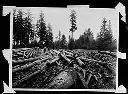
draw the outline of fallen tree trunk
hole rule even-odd
[[[80,66],[85,65],[79,58],[80,57],[76,58],[77,61]]]
[[[12,49],[12,51],[25,51],[29,49],[32,49],[30,48],[19,48],[17,49]]]
[[[12,64],[18,64],[26,62],[31,62],[36,60],[42,57],[40,56],[41,57],[32,58],[21,60],[15,61],[17,60],[12,60]]]
[[[87,88],[88,88],[88,85],[86,81],[85,83],[85,79],[81,73],[77,72],[80,78],[81,82],[82,82],[84,87]]]
[[[65,56],[71,59],[74,59],[74,57],[70,55],[67,55]]]
[[[47,88],[50,89],[62,89],[71,88],[69,87],[76,83],[76,76],[77,78],[76,72],[72,69],[66,69],[60,73],[55,77],[51,83],[47,85]]]
[[[73,53],[65,51],[64,50],[65,53],[71,56],[73,56]]]
[[[79,59],[81,59],[88,62],[95,62],[99,64],[101,66],[105,68],[111,72],[112,71],[109,67],[107,62],[98,61],[93,59],[81,58]]]
[[[43,71],[45,66],[46,66],[46,63],[41,64],[41,67],[42,65],[41,69],[29,75],[28,75],[21,79],[12,84],[13,87],[15,87],[25,81],[28,80],[39,73]]]
[[[21,83],[22,82],[29,79],[40,72],[42,71],[40,70],[37,71],[30,75],[25,77],[20,80],[19,80],[12,84],[13,87],[15,87]]]
[[[50,64],[51,64],[59,60],[61,58],[58,57],[56,58],[51,61],[50,60]]]
[[[65,55],[61,54],[59,55],[70,64],[71,62]]]
[[[106,54],[111,56],[116,57],[116,54],[112,53],[114,52],[104,51],[97,51],[102,54]]]
[[[92,62],[96,62],[100,64],[106,64],[106,62],[96,60],[92,59],[84,58],[85,57],[81,57],[79,58],[85,61]]]
[[[32,49],[28,50],[25,54],[25,58],[26,56],[27,58],[32,56],[32,55],[34,51],[34,49]]]
[[[17,71],[26,69],[40,62],[47,60],[49,58],[44,58],[46,59],[34,61],[33,63],[23,65],[23,66],[13,69],[12,68],[12,72],[17,72]]]
[[[54,50],[52,51],[59,55],[60,52],[56,50]]]

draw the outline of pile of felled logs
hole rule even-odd
[[[42,49],[38,48],[28,48],[26,49],[17,49],[13,50],[12,63],[12,85],[13,87],[24,88],[51,88],[49,89],[69,88],[73,85],[77,86],[78,82],[78,78],[80,80],[83,85],[83,88],[90,88],[94,89],[103,88],[111,89],[115,88],[115,78],[116,74],[115,73],[116,63],[112,63],[117,61],[116,60],[116,55],[112,53],[106,52],[96,51],[76,50],[66,50],[62,49],[56,50],[51,49],[49,50],[46,48]]]

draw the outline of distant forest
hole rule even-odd
[[[62,32],[60,30],[57,37],[56,35],[56,39],[57,40],[53,41],[53,36],[52,27],[50,23],[47,26],[44,18],[44,14],[41,10],[39,17],[36,24],[32,24],[32,15],[30,11],[27,12],[27,13],[20,9],[18,10],[14,9],[13,12],[13,48],[26,48],[35,47],[39,47],[41,48],[46,47],[50,49],[78,49],[97,50],[103,50],[116,51],[117,47],[117,40],[113,38],[111,24],[111,20],[107,21],[106,18],[103,18],[99,33],[97,35],[96,39],[94,39],[93,34],[93,33],[89,27],[84,33],[80,35],[78,39],[74,39],[73,37],[73,33],[77,30],[76,19],[76,14],[75,10],[72,10],[69,16],[70,16],[71,27],[69,31],[66,32],[71,32],[71,35],[69,35],[69,38],[67,42],[65,35],[60,33]],[[77,32],[79,32],[78,30]]]

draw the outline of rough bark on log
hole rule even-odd
[[[29,49],[25,51],[24,55],[27,57],[30,53],[32,50],[33,49]]]
[[[86,83],[85,80],[82,74],[78,72],[77,72],[80,78],[80,79],[82,82],[85,88],[89,88],[88,87],[87,81]]]
[[[84,69],[82,69],[84,76],[85,79],[86,71],[85,69]]]
[[[86,82],[86,84],[89,84],[89,82],[92,76],[92,74],[90,73]]]
[[[48,59],[49,58],[46,58],[42,60],[37,60],[32,63],[23,65],[23,66],[17,68],[12,70],[12,72],[16,72],[17,71],[26,69],[36,64],[36,63],[44,61]]]
[[[41,57],[32,58],[21,60],[15,61],[17,60],[12,60],[12,64],[18,64],[26,62],[31,62],[36,60],[42,57],[40,56]]]
[[[40,65],[42,66],[41,69],[33,73],[32,74],[25,77],[20,80],[19,80],[12,84],[13,87],[15,87],[26,80],[30,79],[31,78],[44,70],[44,68],[46,65],[46,63]]]
[[[55,52],[57,54],[61,53],[60,52],[56,50],[53,50],[53,52]]]
[[[92,59],[84,58],[85,57],[81,57],[79,58],[85,61],[94,62],[96,62],[100,64],[106,64],[106,62],[96,60]]]
[[[49,84],[47,88],[56,89],[64,89],[68,88],[72,85],[73,85],[74,82],[75,84],[77,76],[75,71],[72,69],[67,69],[63,71],[55,77],[51,83]]]
[[[71,62],[65,55],[61,54],[59,55],[70,64]]]
[[[99,51],[99,53],[104,54],[110,55],[114,57],[116,57],[116,55],[111,52],[107,51]]]
[[[70,55],[66,55],[66,57],[73,59],[74,59],[74,57]]]
[[[29,49],[32,49],[30,48],[19,48],[17,49],[11,49],[14,51],[25,51]]]
[[[80,66],[85,65],[79,58],[76,58],[76,59]]]
[[[66,51],[64,51],[65,53],[71,56],[73,56],[73,53]]]
[[[42,71],[40,70],[37,71],[30,75],[25,77],[20,80],[19,80],[12,84],[14,85],[11,86],[15,87],[21,83],[22,82],[29,79],[40,72]]]
[[[31,49],[27,55],[26,56],[27,58],[32,56],[33,52],[34,54],[34,49]]]
[[[59,57],[56,58],[49,62],[51,64],[52,64],[59,60]]]

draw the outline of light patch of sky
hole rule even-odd
[[[117,11],[116,11],[113,9],[98,9],[82,8],[38,8],[32,7],[34,8],[23,8],[28,10],[28,9],[30,10],[33,17],[33,24],[36,24],[37,20],[38,18],[39,20],[39,14],[41,10],[44,14],[45,19],[46,23],[46,25],[50,23],[52,27],[53,36],[53,40],[55,40],[59,33],[59,29],[61,32],[61,33],[65,35],[67,40],[68,40],[70,34],[69,30],[71,27],[70,21],[70,17],[71,9],[74,9],[76,11],[77,15],[76,22],[77,22],[76,27],[77,25],[77,29],[74,33],[74,38],[77,39],[78,39],[81,34],[83,34],[83,32],[89,28],[90,28],[93,33],[95,39],[97,35],[100,31],[100,27],[102,23],[103,17],[105,17],[107,21],[110,20],[111,20],[112,30],[114,38],[117,38],[118,22],[118,16]]]

